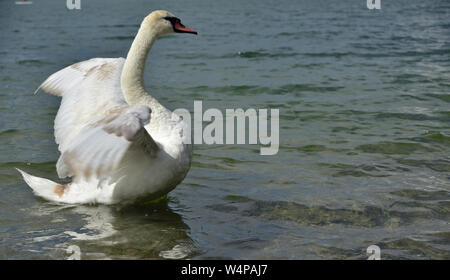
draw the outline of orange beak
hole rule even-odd
[[[182,24],[182,23],[178,21],[174,23],[173,26],[174,31],[178,33],[189,33],[197,35],[198,33],[194,30],[187,27]]]

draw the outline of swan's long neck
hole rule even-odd
[[[144,73],[146,60],[149,52],[154,42],[158,36],[154,28],[150,25],[146,25],[142,24],[136,36],[128,53],[121,75],[121,87],[125,98],[128,104],[133,105],[142,103],[143,98],[147,98],[151,96],[146,92],[144,82]]]

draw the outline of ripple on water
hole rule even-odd
[[[402,164],[414,167],[425,167],[433,170],[439,172],[450,172],[450,161],[448,160],[441,159],[431,160],[425,160],[405,159],[397,159],[397,161],[401,164]]]
[[[297,96],[302,93],[310,92],[315,93],[315,92],[320,93],[335,92],[345,88],[341,86],[322,86],[311,84],[287,84],[277,87],[269,87],[253,85],[235,85],[214,87],[210,86],[199,86],[188,88],[187,91],[196,93],[200,96],[204,96],[200,94],[203,93],[213,92],[220,93],[226,93],[231,95],[235,95],[239,96],[268,94],[269,95],[292,95]]]
[[[395,168],[387,166],[376,165],[366,165],[368,164],[355,165],[340,163],[318,163],[317,166],[330,170],[330,168],[332,172],[331,176],[336,177],[343,177],[347,176],[358,177],[383,177],[390,176],[390,172],[394,171],[398,171],[399,168]],[[405,171],[405,169],[401,167],[401,171]]]
[[[426,190],[412,189],[400,189],[402,190],[398,190],[390,192],[392,194],[398,196],[415,200],[420,201],[441,201],[450,200],[450,193],[446,191],[440,190],[434,191],[430,190],[424,191]]]
[[[406,120],[414,120],[418,121],[429,120],[443,120],[443,118],[441,117],[433,116],[422,114],[404,113],[379,113],[375,114],[375,117],[379,119],[387,119],[394,118]]]
[[[441,100],[448,103],[450,102],[450,94],[438,94],[428,93],[424,95]]]
[[[424,143],[448,145],[450,144],[450,136],[448,136],[438,131],[427,131],[427,132],[419,136],[409,138],[405,138],[412,141],[414,141]]]
[[[294,202],[280,201],[267,201],[255,200],[244,197],[240,198],[237,196],[227,196],[226,199],[232,201],[232,204],[219,204],[209,205],[208,208],[217,211],[231,212],[235,214],[250,216],[256,216],[265,219],[280,221],[288,221],[311,226],[319,226],[342,225],[367,228],[398,227],[417,222],[419,222],[423,219],[442,218],[446,216],[450,210],[450,203],[445,205],[437,206],[433,202],[423,202],[416,205],[410,205],[407,207],[413,207],[414,211],[405,211],[380,207],[371,205],[354,205],[353,209],[337,208],[330,208],[325,206],[315,205],[309,206]]]
[[[356,147],[356,149],[366,153],[387,154],[410,154],[418,152],[431,152],[436,150],[425,146],[421,144],[416,143],[396,142],[378,142],[380,143],[368,144],[364,144]]]
[[[298,55],[298,53],[277,52],[258,51],[239,51],[237,54],[238,57],[245,58],[277,58],[290,57],[294,57]]]
[[[131,41],[135,39],[133,38],[136,36],[111,36],[103,38],[106,40],[118,40],[120,41],[127,40]]]
[[[17,133],[20,133],[20,131],[16,129],[6,129],[8,130],[0,131],[0,137],[7,137],[11,135],[13,135]]]
[[[43,61],[35,59],[28,59],[26,60],[21,60],[17,61],[17,64],[19,65],[30,66],[34,66],[36,67],[46,65],[52,64],[51,63],[47,61]]]
[[[450,238],[447,236],[443,238],[441,237],[437,237],[430,234],[427,239],[419,238],[422,240],[418,240],[413,237],[407,238],[403,238],[395,240],[385,241],[379,242],[378,244],[384,253],[383,255],[383,259],[425,259],[448,260],[450,257],[450,253],[445,246],[436,246],[435,242],[441,242],[444,238],[446,242],[450,241]],[[396,252],[395,256],[385,252]]]

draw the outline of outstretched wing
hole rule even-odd
[[[103,169],[107,170],[116,164],[119,157],[113,159],[114,163],[110,166],[105,166],[100,163],[92,162],[93,158],[87,159],[85,153],[80,150],[82,146],[85,151],[93,151],[109,153],[104,155],[113,156],[112,151],[116,151],[119,156],[128,146],[131,138],[143,133],[138,133],[145,121],[141,114],[143,109],[128,106],[123,96],[120,83],[120,78],[125,58],[95,58],[71,65],[53,74],[44,81],[37,90],[41,89],[54,95],[61,96],[62,100],[54,124],[56,142],[62,155],[57,163],[58,176],[62,178],[76,174],[82,169],[87,172],[79,164],[86,162],[92,165],[96,172],[104,173]],[[99,139],[106,140],[101,150]],[[76,160],[69,160],[68,154],[73,154]],[[124,124],[128,122],[135,126],[131,128]],[[148,134],[144,137],[149,139],[153,142]],[[101,166],[99,170],[94,166]]]
[[[124,106],[115,108],[109,111],[106,117],[83,129],[71,143],[61,156],[61,160],[67,167],[69,172],[75,176],[88,178],[93,175],[100,177],[115,169],[120,162],[128,148],[133,144],[141,145],[144,150],[150,154],[154,154],[158,150],[158,146],[151,138],[144,127],[150,120],[150,108],[143,105],[137,105],[133,106]]]
[[[120,84],[120,77],[124,62],[124,58],[96,58],[71,65],[53,74],[42,83],[39,88],[49,93],[62,97],[61,104],[56,117],[54,125],[56,142],[59,146],[59,151],[64,152],[67,147],[83,128],[95,121],[104,117],[104,112],[111,108],[128,104],[124,100]]]

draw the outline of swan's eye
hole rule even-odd
[[[180,19],[179,19],[175,17],[171,17],[167,16],[169,17],[165,17],[163,18],[171,22],[172,26],[173,25],[176,23],[180,23]]]

